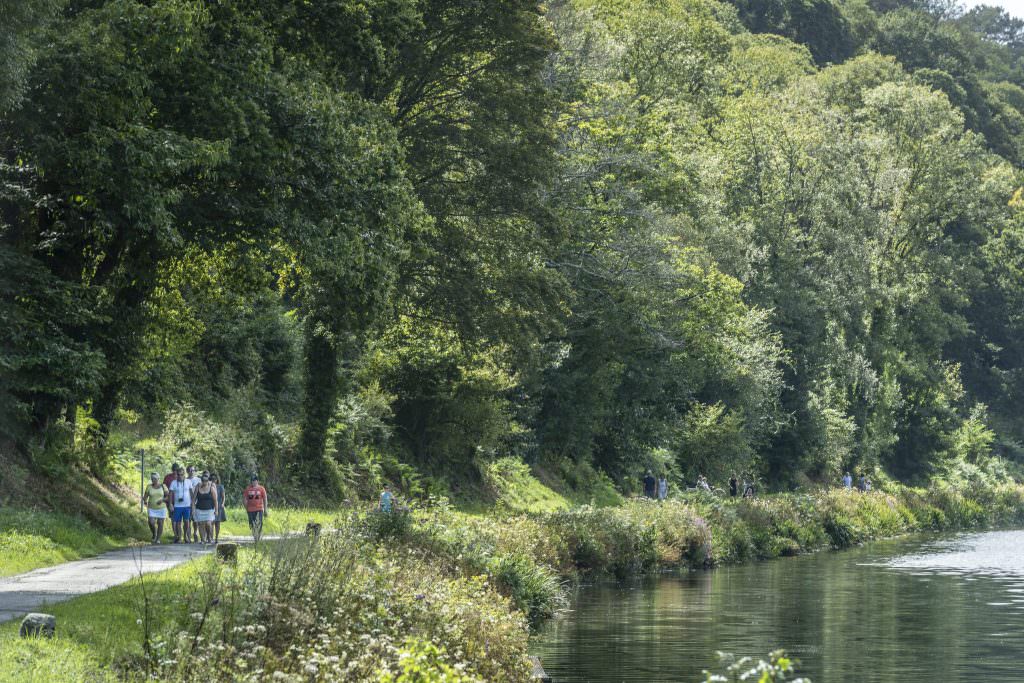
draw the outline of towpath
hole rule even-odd
[[[45,605],[61,602],[102,590],[127,582],[140,574],[166,570],[206,554],[213,552],[213,546],[205,547],[193,544],[167,544],[134,546],[115,550],[93,557],[35,570],[22,574],[0,579],[0,622],[18,618],[29,612],[44,611]],[[238,543],[244,539],[226,539]]]

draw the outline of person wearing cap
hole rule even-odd
[[[151,475],[151,481],[142,495],[142,500],[147,509],[148,521],[152,536],[151,543],[156,544],[160,543],[163,531],[164,521],[167,517],[168,489],[161,482],[158,474],[154,471]]]
[[[187,481],[192,490],[192,500],[195,499],[196,490],[200,484],[201,480],[196,471],[195,467],[190,465],[187,469]],[[190,523],[192,535],[192,542],[196,543],[200,543],[199,529],[199,525],[193,512]]]
[[[169,492],[173,505],[173,517],[174,543],[190,543],[192,539],[191,514],[192,508],[192,494],[193,488],[185,478],[185,469],[179,468],[177,472],[177,477],[170,485]]]
[[[244,505],[247,512],[250,527],[254,540],[259,541],[262,533],[263,518],[268,514],[268,502],[266,489],[259,482],[258,475],[252,474],[250,486],[246,488],[243,494]]]
[[[170,472],[163,478],[163,485],[169,490],[171,484],[177,477],[178,470],[181,469],[181,465],[177,463],[173,463]],[[167,507],[168,516],[173,513],[173,503],[168,496]]]

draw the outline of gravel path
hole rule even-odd
[[[127,582],[140,574],[166,570],[198,557],[212,552],[214,548],[188,544],[150,546],[137,546],[115,550],[94,557],[36,570],[18,575],[0,579],[0,622],[18,618],[29,612],[45,611],[44,606],[102,590]]]

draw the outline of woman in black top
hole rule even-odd
[[[216,486],[210,479],[209,472],[203,472],[199,486],[195,489],[194,502],[194,518],[198,524],[200,538],[204,544],[211,542],[213,537],[213,524],[216,519],[219,506]]]

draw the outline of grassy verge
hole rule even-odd
[[[45,610],[58,618],[58,636],[52,640],[18,638],[18,622],[7,623],[0,627],[0,683],[31,682],[116,681],[115,669],[123,676],[132,669],[131,662],[140,657],[143,647],[143,631],[137,621],[143,613],[142,585],[137,581],[48,607]],[[170,624],[172,616],[186,609],[193,593],[200,582],[199,577],[209,560],[205,559],[160,573],[145,575],[144,585],[152,603],[158,606],[161,619]]]
[[[136,510],[134,524],[127,524],[119,531],[103,531],[82,517],[53,512],[18,508],[0,508],[0,578],[92,556],[148,538],[142,513]],[[264,524],[264,534],[282,534],[302,532],[310,521],[319,523],[326,528],[334,526],[340,513],[336,511],[290,508],[273,509]],[[240,508],[227,508],[228,521],[222,525],[222,535],[248,536],[250,532],[245,511]],[[165,542],[171,536],[168,528],[165,532]],[[125,531],[136,533],[124,535]]]
[[[474,681],[527,681],[527,625],[551,615],[563,603],[565,579],[591,572],[625,576],[658,568],[690,569],[850,545],[873,538],[926,529],[956,529],[1024,523],[1024,487],[1010,486],[964,493],[951,489],[921,490],[895,486],[886,492],[835,491],[734,501],[700,494],[659,503],[639,499],[613,508],[580,507],[535,514],[468,515],[442,504],[404,514],[352,514],[318,541],[301,538],[244,551],[235,567],[209,559],[147,579],[153,625],[149,656],[142,644],[140,587],[124,586],[55,607],[61,636],[52,643],[14,643],[14,625],[0,631],[0,680],[105,680],[112,670],[121,678],[152,676],[162,680],[279,680]]]
[[[342,512],[319,509],[274,507],[264,519],[263,534],[282,534],[303,532],[308,522],[320,523],[324,528],[333,527]],[[240,507],[226,507],[227,522],[221,523],[221,535],[238,536],[249,536],[250,532],[246,510]]]
[[[210,558],[52,607],[58,621],[58,636],[50,642],[18,639],[15,623],[0,628],[0,682],[141,680],[148,677],[177,681],[360,680],[419,682],[526,681],[530,677],[526,651],[528,633],[521,616],[482,578],[454,575],[439,568],[421,554],[374,546],[359,530],[352,527],[314,542],[301,538],[242,550],[236,564],[224,564]],[[145,645],[143,585],[150,605],[151,636]]]
[[[139,538],[118,536],[101,532],[81,518],[58,513],[14,508],[0,508],[0,578],[97,554],[129,543]]]

